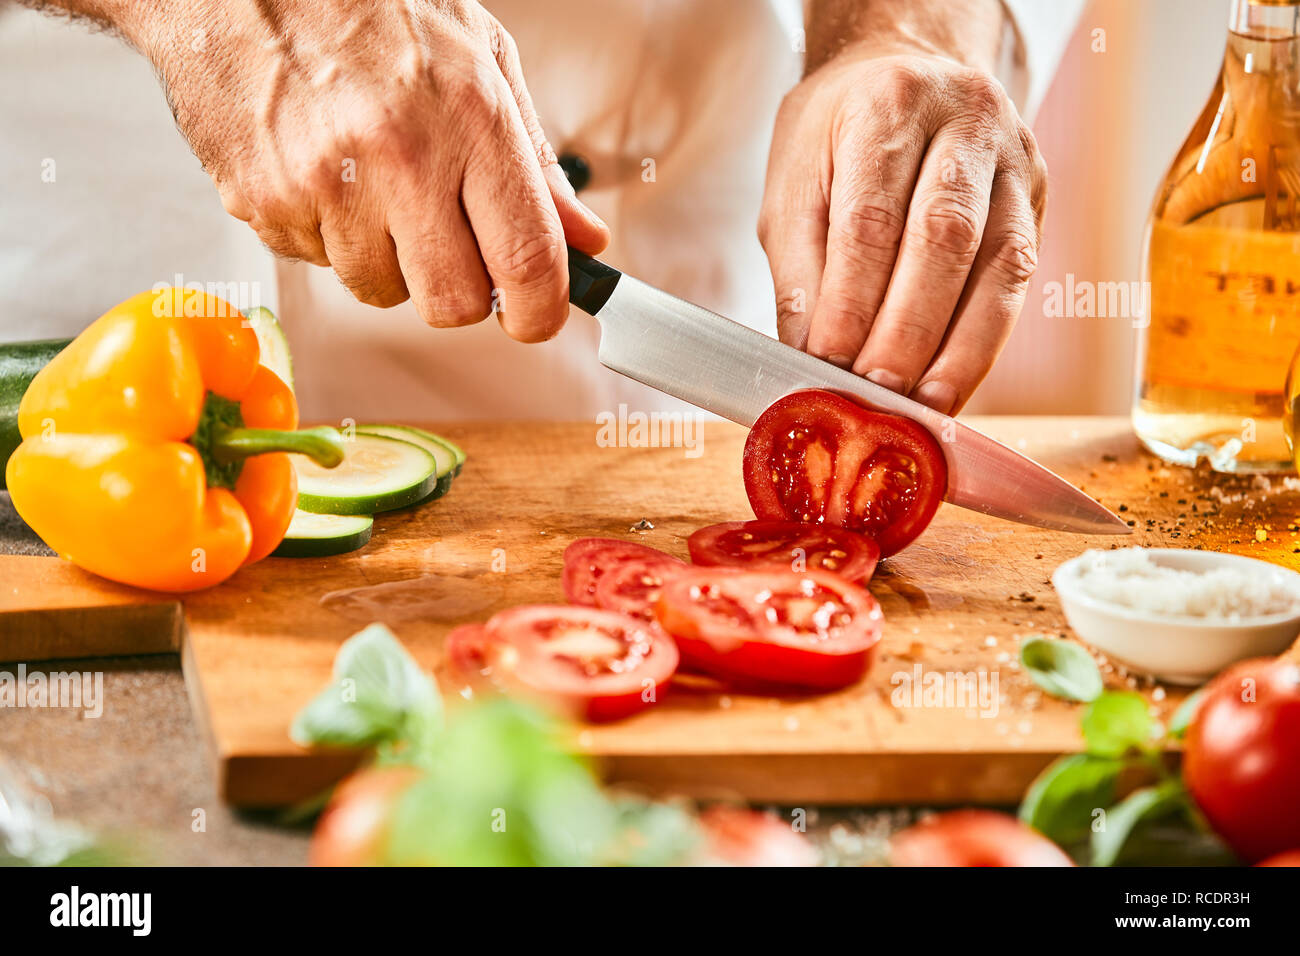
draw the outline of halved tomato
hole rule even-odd
[[[599,607],[650,622],[655,620],[653,606],[658,599],[664,584],[669,578],[681,572],[690,566],[675,561],[670,563],[655,559],[650,561],[633,559],[619,563],[598,577],[595,589],[595,601]]]
[[[748,437],[743,455],[746,493],[757,517],[828,525],[862,533],[876,540],[882,556],[892,555],[912,542],[930,523],[947,489],[947,463],[941,448],[925,428],[908,419],[869,411],[844,398],[826,391],[798,391],[777,401],[757,419]]]
[[[866,590],[828,572],[727,571],[695,569],[672,576],[664,586],[655,610],[657,621],[675,638],[684,664],[725,679],[801,688],[830,689],[851,685],[865,675],[881,635],[882,613],[874,597]]]
[[[573,541],[565,550],[562,582],[566,598],[575,605],[597,606],[595,594],[597,582],[602,575],[620,564],[630,561],[655,562],[685,566],[685,562],[663,552],[637,543],[607,538],[584,538]]]
[[[463,660],[482,660],[481,674],[503,689],[535,695],[556,704],[569,715],[595,722],[619,719],[658,702],[680,660],[674,641],[656,627],[611,611],[562,605],[530,605],[502,611],[489,620],[480,638],[467,633]]]
[[[688,546],[692,560],[701,566],[733,566],[754,568],[763,564],[797,572],[811,568],[834,572],[851,581],[864,583],[871,578],[880,556],[880,549],[874,541],[862,535],[838,528],[777,520],[756,520],[744,522],[726,522],[699,529],[689,537]]]

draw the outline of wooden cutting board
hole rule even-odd
[[[286,737],[291,718],[327,681],[338,644],[372,620],[386,622],[424,666],[438,669],[441,639],[451,627],[520,603],[559,601],[562,549],[577,536],[600,535],[636,540],[684,557],[686,535],[702,525],[750,516],[739,473],[744,430],[723,422],[704,425],[698,455],[674,447],[602,448],[594,424],[469,424],[445,429],[470,455],[449,496],[431,507],[378,516],[372,542],[358,553],[327,559],[268,559],[213,590],[178,600],[108,584],[56,558],[0,556],[0,659],[34,661],[116,654],[180,652],[195,712],[210,741],[224,799],[239,806],[280,805],[309,797],[353,766],[357,755],[308,753]],[[1300,564],[1290,523],[1300,517],[1300,495],[1278,485],[1267,491],[1240,479],[1215,479],[1165,468],[1139,451],[1123,419],[1001,418],[971,422],[1044,462],[1136,522],[1131,540],[1043,532],[946,506],[921,541],[887,563],[871,586],[886,612],[884,648],[868,678],[855,688],[819,697],[784,699],[742,695],[683,684],[650,711],[615,725],[579,727],[574,745],[594,757],[611,779],[702,797],[736,797],[779,803],[1015,803],[1035,774],[1055,756],[1079,748],[1079,708],[1041,695],[1017,667],[1018,642],[1025,637],[1068,633],[1047,578],[1058,563],[1086,548],[1134,544],[1212,547]],[[907,693],[907,679],[984,670],[997,694],[975,709]],[[1158,713],[1168,717],[1184,694],[1145,686]],[[1111,668],[1107,683],[1122,687],[1125,678]],[[653,531],[629,530],[645,518]]]

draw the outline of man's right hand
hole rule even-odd
[[[518,341],[541,341],[556,335],[568,314],[566,241],[587,252],[599,252],[610,239],[606,225],[576,199],[543,133],[524,83],[514,42],[493,16],[470,0],[357,3],[353,0],[135,0],[129,5],[143,21],[119,28],[152,60],[164,81],[178,124],[215,182],[228,212],[250,224],[272,252],[330,267],[360,301],[386,308],[411,298],[424,321],[439,328],[474,324],[496,310],[506,332]]]

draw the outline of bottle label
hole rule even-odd
[[[1281,393],[1300,335],[1300,234],[1156,223],[1152,225],[1148,262],[1151,287],[1151,323],[1148,331],[1145,376],[1147,384],[1250,393]]]

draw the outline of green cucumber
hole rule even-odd
[[[426,498],[437,486],[437,461],[431,453],[415,443],[379,435],[358,432],[345,441],[345,459],[337,467],[327,469],[298,454],[292,457],[298,480],[298,508],[309,512],[342,515],[363,515],[406,507]]]
[[[4,474],[8,459],[22,441],[18,428],[18,410],[22,397],[36,374],[56,355],[71,342],[67,338],[0,345],[0,489],[5,489]]]
[[[457,459],[452,447],[438,436],[424,430],[408,426],[377,424],[369,424],[356,426],[357,433],[376,435],[409,442],[423,448],[432,455],[437,463],[438,482],[433,491],[417,504],[422,504],[438,499],[449,490],[457,469]]]
[[[355,551],[362,547],[370,540],[373,526],[373,518],[368,515],[347,515],[319,514],[296,510],[284,538],[272,555],[279,557],[323,557]]]
[[[245,314],[248,323],[255,333],[258,340],[260,352],[259,362],[275,373],[292,391],[294,386],[292,362],[287,338],[280,324],[270,309],[259,306],[248,310]]]

